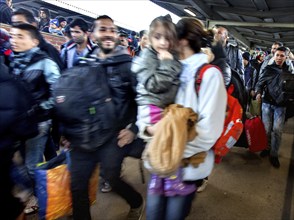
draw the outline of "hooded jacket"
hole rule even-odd
[[[187,167],[183,168],[184,171],[183,180],[193,180],[202,179],[211,174],[214,162],[214,155],[212,147],[220,136],[223,130],[227,98],[227,93],[224,85],[223,78],[219,70],[215,68],[209,68],[205,73],[202,79],[201,86],[198,95],[196,95],[195,88],[195,75],[199,69],[204,63],[208,63],[207,56],[201,53],[197,53],[186,59],[181,61],[183,68],[182,72],[180,76],[181,83],[178,90],[175,103],[179,104],[185,107],[190,107],[199,116],[195,127],[197,135],[193,140],[187,143],[183,154],[183,158],[188,158],[201,152],[208,152],[204,162],[202,163],[196,168],[190,165]]]

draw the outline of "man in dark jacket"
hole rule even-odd
[[[26,138],[22,135],[27,132],[28,127],[23,126],[28,118],[24,117],[18,120],[19,115],[25,115],[26,111],[24,103],[25,95],[20,89],[15,81],[8,73],[8,69],[3,60],[3,54],[0,50],[0,67],[1,71],[0,76],[0,174],[1,178],[0,185],[0,212],[4,214],[7,219],[21,219],[20,216],[23,212],[24,206],[21,201],[13,196],[12,191],[14,185],[10,175],[11,169],[13,163],[12,159],[14,154],[17,149],[13,147],[15,142],[21,138]],[[34,136],[34,133],[30,134]]]
[[[25,141],[25,163],[26,169],[31,178],[33,184],[34,180],[34,171],[37,163],[43,162],[43,155],[51,123],[49,112],[53,107],[54,103],[52,95],[53,85],[60,76],[60,71],[56,63],[50,59],[49,59],[47,55],[39,49],[40,33],[37,28],[29,24],[20,24],[12,26],[10,33],[11,37],[10,39],[11,47],[14,53],[14,59],[10,64],[11,74],[25,85],[32,97],[33,103],[30,113],[35,116],[38,123],[39,132],[37,136],[36,136]],[[25,212],[30,212],[35,209],[32,207],[25,208]]]
[[[40,19],[39,24],[39,29],[41,32],[45,32],[49,33],[50,20],[51,16],[49,9],[42,7],[39,10],[39,15]]]
[[[148,31],[146,30],[141,30],[139,33],[139,45],[135,51],[135,56],[139,56],[140,52],[146,47],[147,47],[149,42]]]
[[[12,10],[10,6],[11,4],[11,0],[0,0],[0,23],[9,24],[9,25],[11,24],[11,20]]]
[[[216,32],[215,35],[215,39],[216,41],[221,43],[226,52],[226,58],[227,62],[233,70],[237,71],[241,78],[242,79],[244,80],[244,68],[242,60],[242,56],[240,51],[237,45],[233,45],[232,43],[228,42],[229,36],[228,30],[226,28],[222,27],[218,27]]]
[[[59,52],[56,48],[45,40],[41,34],[40,36],[40,42],[38,46],[41,50],[48,54],[49,57],[59,66],[60,70],[64,70],[64,66],[61,60]],[[21,8],[13,12],[12,17],[11,19],[13,24],[25,23],[35,25],[33,26],[37,27],[37,23],[31,11]]]
[[[130,211],[128,215],[128,219],[140,219],[143,211],[143,197],[124,181],[120,178],[121,167],[123,160],[126,156],[140,156],[144,148],[143,142],[137,141],[141,139],[135,139],[138,129],[135,124],[137,107],[135,101],[135,94],[134,90],[135,84],[135,79],[131,71],[132,60],[126,49],[117,45],[118,38],[117,29],[112,19],[106,15],[98,17],[95,21],[95,26],[93,29],[93,35],[99,46],[96,50],[94,50],[91,57],[96,59],[108,77],[108,81],[116,111],[116,122],[117,126],[114,130],[114,135],[104,144],[98,147],[96,151],[86,152],[78,147],[72,147],[70,154],[71,187],[73,203],[73,219],[91,219],[90,212],[88,192],[88,182],[97,162],[100,162],[104,177],[110,184],[115,192],[125,199],[130,206]]]
[[[242,55],[244,67],[245,67],[244,72],[244,79],[246,90],[248,94],[252,91],[250,90],[254,90],[253,85],[254,74],[256,74],[255,70],[252,66],[250,61],[251,59],[250,53],[246,51]]]
[[[262,118],[266,131],[268,140],[269,148],[261,152],[260,156],[264,157],[269,155],[270,162],[274,167],[279,168],[280,164],[278,157],[278,152],[280,147],[283,128],[285,119],[286,109],[285,104],[278,104],[271,94],[270,90],[269,85],[273,80],[277,74],[282,74],[285,72],[289,72],[288,69],[289,68],[286,63],[287,53],[285,47],[280,47],[275,50],[274,56],[274,63],[266,66],[256,86],[256,91],[257,93],[256,98],[260,103],[262,97]],[[274,86],[279,86],[278,84]]]

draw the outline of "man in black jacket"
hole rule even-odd
[[[8,67],[4,63],[4,54],[0,50],[0,67],[1,71],[0,76],[0,174],[1,178],[0,185],[0,212],[4,214],[7,219],[21,219],[21,215],[23,217],[24,204],[18,199],[13,196],[12,191],[14,185],[11,176],[11,169],[13,162],[12,158],[17,149],[13,147],[15,142],[21,138],[26,138],[23,133],[29,132],[27,137],[34,134],[37,130],[37,126],[33,132],[28,126],[23,126],[29,122],[29,118],[23,117],[17,121],[18,116],[26,113],[25,95],[16,82],[8,73]],[[0,39],[0,47],[2,47],[2,43]]]
[[[11,24],[11,20],[12,10],[10,6],[11,4],[11,0],[0,0],[0,23],[9,24],[9,25]]]
[[[61,60],[60,55],[58,51],[54,46],[47,42],[46,41],[41,34],[40,42],[38,46],[41,50],[42,51],[46,52],[51,59],[59,66],[60,70],[64,70],[64,66]],[[13,24],[24,23],[31,24],[35,26],[36,27],[38,27],[37,23],[31,11],[21,8],[13,12],[12,17],[11,19]]]
[[[52,159],[53,157],[57,156],[56,150],[58,143],[59,138],[58,130],[59,130],[57,121],[53,120],[52,125],[51,133],[47,142],[44,154],[45,154],[45,159],[48,160]],[[39,47],[41,51],[45,52],[58,66],[60,70],[64,70],[64,66],[62,61],[60,57],[59,51],[52,45],[45,40],[41,34],[40,35],[40,39],[38,47]],[[25,23],[35,25],[33,26],[38,27],[37,23],[32,12],[22,8],[20,8],[13,12],[12,17],[12,23],[15,24]]]
[[[101,145],[95,151],[87,152],[78,147],[72,146],[70,153],[71,188],[73,203],[73,219],[91,219],[89,207],[88,188],[88,182],[97,162],[100,162],[103,172],[103,176],[110,184],[115,192],[125,199],[130,206],[130,210],[128,214],[128,219],[141,219],[144,205],[142,196],[124,181],[120,178],[121,167],[123,160],[126,156],[140,156],[144,148],[143,142],[139,139],[135,140],[138,129],[135,124],[137,107],[135,101],[135,80],[134,76],[131,72],[132,59],[125,48],[118,46],[118,39],[117,28],[110,17],[105,15],[98,17],[95,21],[95,26],[93,30],[93,35],[99,46],[92,54],[91,58],[96,58],[96,61],[101,64],[102,69],[108,77],[108,81],[116,111],[116,126],[114,133],[105,144]]]
[[[10,73],[17,79],[24,84],[27,89],[27,93],[31,95],[32,102],[30,108],[31,115],[35,115],[39,127],[38,135],[25,141],[25,168],[31,179],[31,182],[34,183],[34,177],[36,164],[43,162],[43,156],[46,142],[48,138],[48,134],[50,130],[51,120],[50,113],[54,105],[54,101],[52,95],[53,85],[60,76],[60,71],[56,63],[53,61],[38,47],[41,35],[37,28],[29,24],[19,24],[17,25],[13,25],[10,30],[10,41],[11,47],[14,53],[14,58],[10,65]],[[28,205],[24,212],[29,213],[35,211],[35,205]]]
[[[289,72],[288,67],[285,61],[288,55],[285,47],[280,47],[275,50],[274,56],[274,63],[266,66],[256,86],[256,93],[257,91],[256,99],[260,102],[262,101],[262,119],[266,130],[269,148],[261,152],[260,156],[263,157],[270,155],[269,159],[271,164],[276,168],[280,168],[280,163],[278,157],[278,152],[280,147],[283,128],[285,119],[286,109],[286,103],[277,103],[273,96],[274,96],[273,91],[277,91],[279,89],[269,86],[273,81],[277,74],[282,74],[285,72]],[[274,87],[281,86],[277,84]]]

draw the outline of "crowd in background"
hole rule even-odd
[[[292,51],[280,42],[274,42],[269,52],[258,49],[251,51],[241,51],[238,46],[229,41],[229,33],[225,27],[218,27],[213,30],[207,31],[199,20],[190,18],[183,18],[175,25],[168,16],[157,17],[150,25],[150,30],[143,30],[139,32],[118,30],[109,16],[101,16],[94,20],[91,28],[82,18],[69,19],[59,16],[52,18],[49,9],[42,7],[35,13],[21,8],[12,10],[12,0],[0,0],[0,23],[11,25],[10,33],[0,28],[1,77],[0,83],[9,81],[9,74],[19,80],[23,80],[30,83],[29,87],[37,104],[30,107],[29,112],[38,122],[38,130],[30,124],[25,138],[16,129],[23,126],[17,119],[5,122],[6,130],[1,123],[0,136],[1,181],[0,190],[6,200],[1,199],[0,207],[4,214],[9,210],[12,219],[21,218],[20,212],[28,214],[38,211],[38,204],[35,193],[34,171],[36,164],[52,159],[58,155],[61,143],[67,147],[71,144],[67,138],[61,137],[59,121],[48,113],[55,107],[52,97],[53,86],[67,69],[78,66],[84,58],[94,57],[105,65],[114,69],[112,73],[121,72],[125,75],[113,79],[113,89],[117,95],[115,102],[119,106],[122,125],[113,136],[113,141],[107,142],[92,155],[75,149],[70,154],[73,162],[72,169],[73,215],[75,219],[91,219],[86,185],[97,159],[101,164],[101,192],[115,191],[127,201],[130,206],[129,219],[140,219],[145,204],[141,195],[120,177],[121,165],[124,158],[130,155],[140,159],[146,142],[158,131],[154,125],[159,121],[162,113],[167,106],[174,103],[193,108],[201,119],[196,124],[198,134],[185,149],[184,155],[188,158],[205,151],[208,159],[198,162],[206,165],[205,175],[200,177],[190,176],[187,180],[178,168],[175,180],[167,175],[165,179],[152,174],[147,199],[147,219],[183,219],[188,215],[196,192],[204,191],[210,173],[209,164],[213,160],[210,149],[222,132],[226,100],[226,89],[231,81],[232,72],[236,72],[240,78],[246,91],[247,102],[243,104],[245,113],[252,100],[257,100],[261,106],[262,116],[269,142],[268,148],[261,152],[260,157],[269,156],[270,163],[276,168],[280,167],[278,156],[283,126],[285,122],[288,107],[285,103],[279,104],[273,100],[266,86],[270,73],[275,73],[281,69],[286,72],[294,74]],[[211,77],[203,81],[202,89],[207,93],[199,93],[199,104],[191,100],[194,83],[193,73],[209,60],[220,68],[211,70]],[[19,110],[21,101],[11,98],[7,105],[8,111],[0,106],[1,120],[15,117]],[[61,47],[59,51],[44,39],[40,32],[45,32],[65,37],[66,41]],[[12,93],[8,87],[2,86],[0,101],[6,100],[5,94],[9,93],[16,98],[22,97],[20,91]],[[24,159],[20,166],[12,160],[15,151]],[[18,201],[11,192],[17,184],[22,202]],[[100,155],[115,156],[110,164]],[[130,73],[136,73],[138,85],[133,85],[134,80]],[[138,114],[133,112],[134,101],[138,107]],[[193,172],[185,167],[185,174]],[[170,189],[166,189],[166,185],[177,187]],[[158,74],[159,78],[153,78],[154,73]],[[117,146],[125,151],[117,151]],[[135,146],[139,152],[133,153]],[[200,48],[209,48],[208,52]],[[9,110],[19,108],[13,112]],[[208,58],[212,54],[213,58]]]

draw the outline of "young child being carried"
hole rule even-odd
[[[172,21],[170,15],[156,17],[150,24],[149,31],[150,46],[146,48],[141,52],[139,57],[137,57],[133,60],[132,71],[136,74],[138,83],[137,86],[137,95],[136,99],[138,106],[137,124],[139,128],[139,136],[148,142],[153,137],[146,135],[146,128],[155,124],[162,118],[163,109],[174,103],[180,81],[179,79],[179,75],[181,71],[181,64],[176,56],[175,49],[177,45],[177,35],[174,23]],[[148,189],[148,194],[163,194],[167,196],[182,195],[186,195],[194,191],[195,189],[194,185],[186,184],[181,181],[181,171],[180,167],[176,174],[162,178],[155,174],[152,174],[150,183]]]

